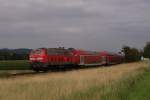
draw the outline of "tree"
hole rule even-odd
[[[125,61],[128,62],[129,62],[131,58],[130,59],[131,55],[130,57],[130,52],[131,48],[128,46],[124,46],[122,49],[123,53],[124,51],[125,57]]]
[[[144,48],[144,51],[143,56],[146,58],[150,58],[150,42],[147,42]]]
[[[121,49],[124,49],[122,51],[124,52],[125,56],[125,60],[126,62],[130,62],[139,61],[141,57],[141,54],[139,50],[135,48],[132,48],[128,46],[125,46]]]

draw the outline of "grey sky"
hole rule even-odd
[[[124,45],[128,45],[140,48],[146,43],[144,42],[150,41],[150,0],[0,0],[0,48],[28,48],[51,47],[56,47],[61,41],[61,45],[67,47],[72,47],[85,49],[90,50],[110,50],[115,51],[120,49]]]

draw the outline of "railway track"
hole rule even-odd
[[[37,74],[31,70],[1,70],[0,73],[0,78],[10,77],[17,76],[30,75]]]
[[[87,69],[99,67],[104,67],[102,66],[93,66],[95,67],[91,66],[93,67],[82,67],[76,68],[78,67],[73,68],[75,67],[63,68],[58,68],[48,69],[50,70],[46,72],[40,71],[41,72],[36,72],[32,70],[1,70],[0,73],[0,78],[6,78],[13,77],[22,76],[39,75],[40,74],[53,73],[51,72],[56,73],[63,72],[77,70],[83,69]]]

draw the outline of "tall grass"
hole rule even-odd
[[[150,100],[150,96],[148,91],[150,91],[150,64],[149,67],[145,68],[141,68],[137,71],[132,73],[135,73],[133,74],[129,74],[124,77],[124,76],[120,79],[112,82],[108,82],[108,83],[101,86],[93,86],[87,89],[88,90],[80,91],[76,92],[64,98],[64,100]]]
[[[136,73],[133,74],[125,77],[122,77],[122,79],[111,82],[108,82],[102,85],[97,86],[95,85],[91,87],[86,90],[81,91],[77,91],[69,95],[70,96],[63,97],[63,100],[128,100],[129,97],[128,96],[131,91],[132,91],[132,87],[142,78],[142,74]],[[149,100],[148,98],[147,100]]]
[[[143,69],[148,68],[148,63],[145,63],[141,62],[139,63],[123,64],[110,67],[104,67],[89,69],[84,69],[75,71],[54,73],[50,73],[31,76],[25,76],[13,78],[0,79],[0,100],[98,100],[102,99],[107,100],[120,100],[122,97],[120,90],[128,89],[130,86],[124,84],[128,84],[128,80],[132,84],[135,76],[136,76],[143,72]],[[131,79],[127,80],[129,78],[127,77],[132,77]],[[119,83],[122,82],[124,83]],[[115,87],[118,86],[117,88]]]

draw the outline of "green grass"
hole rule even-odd
[[[29,62],[26,60],[17,60],[13,61],[0,61],[0,70],[23,70],[31,68],[30,67]]]
[[[112,83],[111,82],[106,85],[102,86],[94,86],[85,91],[80,91],[73,93],[70,95],[66,97],[62,97],[63,99],[64,100],[150,100],[150,70],[145,70],[144,73],[133,76],[129,76],[122,79],[118,81],[116,81]]]
[[[129,93],[129,97],[128,95],[129,99],[130,100],[150,100],[150,93],[149,95],[150,91],[150,71],[147,71],[142,75],[141,79],[137,82],[139,83],[137,83],[133,86],[132,91],[133,92]]]
[[[102,89],[103,92],[101,96],[102,100],[129,100],[129,94],[132,93],[133,89],[134,89],[136,84],[138,84],[139,80],[140,82],[141,80],[142,75],[136,75],[138,76],[133,76],[127,77],[123,79],[119,80],[119,82],[116,82],[109,85]]]
[[[115,84],[108,86],[110,87],[105,88],[104,93],[108,88],[109,90],[110,91],[105,93],[107,94],[102,95],[103,100],[150,100],[150,94],[149,96],[150,88],[150,70],[148,69],[147,69],[143,72],[145,73],[140,74],[135,77],[129,77],[120,81],[120,82],[114,85]]]

